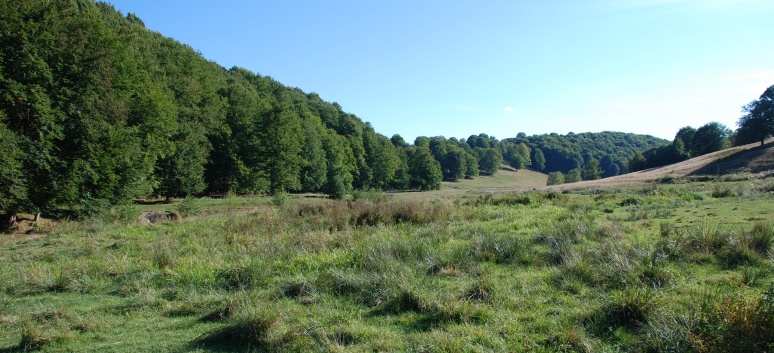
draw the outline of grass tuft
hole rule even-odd
[[[749,232],[745,232],[742,241],[750,250],[752,250],[761,255],[766,256],[771,254],[774,243],[774,225],[766,222],[756,222]]]
[[[198,337],[195,342],[210,349],[226,349],[271,350],[272,345],[275,341],[274,333],[280,325],[281,321],[280,316],[273,308],[259,306],[261,307],[249,307],[232,318],[230,323],[207,334]]]
[[[52,340],[51,336],[46,334],[42,329],[31,320],[25,320],[21,322],[21,336],[17,348],[22,351],[34,351],[42,349],[44,345],[48,344]]]
[[[652,313],[659,306],[659,301],[655,291],[648,288],[640,288],[636,287],[617,291],[613,295],[607,296],[604,300],[602,305],[589,322],[591,323],[590,327],[594,333],[607,332],[618,327],[622,327],[629,330],[635,329],[647,324]]]

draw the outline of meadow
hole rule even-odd
[[[492,192],[499,182],[481,176],[474,181],[486,186],[476,189],[467,184],[445,184],[440,194],[359,192],[349,200],[335,201],[309,195],[184,199],[172,204],[136,205],[113,208],[87,220],[42,222],[23,234],[0,234],[0,352],[42,351],[47,352],[204,352],[237,351],[276,352],[515,352],[522,351],[545,352],[741,352],[774,351],[774,180],[745,175],[712,179],[671,178],[637,186],[556,191]],[[141,211],[162,209],[178,211],[184,219],[143,225],[137,218]],[[538,178],[521,170],[515,176]]]

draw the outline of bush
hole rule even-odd
[[[774,285],[762,296],[753,297],[734,295],[726,295],[721,297],[709,296],[704,298],[699,312],[700,318],[697,327],[693,329],[694,346],[698,351],[713,352],[759,352],[770,351],[774,346]]]
[[[189,195],[180,203],[176,207],[177,212],[181,214],[183,217],[187,217],[201,214],[201,201],[197,198]]]
[[[721,198],[736,197],[737,193],[730,188],[728,187],[715,187],[711,193],[712,197],[717,198]]]
[[[275,193],[272,197],[272,201],[271,199],[272,204],[276,206],[280,206],[284,205],[289,202],[289,196],[287,192],[283,190],[282,190],[275,192]]]
[[[620,206],[625,207],[625,206],[638,205],[642,203],[642,200],[638,198],[634,197],[629,197],[619,202]]]

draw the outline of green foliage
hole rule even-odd
[[[181,216],[186,217],[198,215],[202,212],[202,203],[199,198],[194,197],[189,195],[181,202],[176,206],[177,212],[179,212]]]
[[[717,151],[731,147],[729,140],[731,131],[724,125],[716,122],[710,122],[697,129],[693,139],[693,150],[691,151],[693,156],[697,156]]]
[[[500,168],[503,158],[499,151],[494,148],[477,148],[476,150],[479,156],[479,170],[490,175],[495,174]]]
[[[441,181],[443,176],[440,163],[434,159],[428,148],[420,147],[415,147],[412,152],[409,161],[410,187],[418,189],[422,191],[427,190],[435,190],[440,189]]]
[[[633,172],[640,171],[646,169],[648,164],[647,160],[641,153],[637,152],[628,163],[628,167],[629,171]]]
[[[692,342],[695,349],[699,351],[716,352],[743,352],[766,351],[774,346],[774,285],[764,295],[752,297],[742,297],[734,295],[710,295],[703,298],[695,325],[689,328],[693,338]]]
[[[710,122],[701,127],[697,130],[689,126],[680,129],[671,143],[652,148],[642,153],[641,155],[637,154],[629,160],[629,169],[632,171],[637,171],[649,168],[654,168],[683,161],[689,158],[725,149],[731,147],[730,140],[732,132],[723,125],[716,122]]]
[[[533,162],[533,166],[537,171],[541,171],[545,170],[545,166],[546,160],[544,154],[541,149],[537,148],[533,149],[533,156],[532,158]]]
[[[559,185],[565,183],[565,177],[563,173],[556,171],[558,172],[551,172],[548,174],[547,185]]]
[[[571,170],[565,175],[565,183],[573,183],[578,182],[582,180],[581,173],[580,169],[576,168]]]
[[[0,327],[0,350],[100,351],[110,342],[112,351],[168,351],[193,350],[232,351],[408,351],[437,348],[448,351],[766,351],[771,347],[771,223],[759,220],[772,209],[765,181],[741,179],[721,183],[746,192],[743,198],[710,198],[714,182],[692,181],[624,188],[490,195],[432,202],[412,201],[417,193],[398,193],[385,200],[378,191],[353,193],[357,200],[294,199],[283,207],[273,207],[269,197],[229,197],[200,200],[204,216],[148,226],[96,218],[78,222],[62,220],[35,233],[4,238],[0,256]],[[650,214],[643,219],[627,219],[629,209]],[[670,207],[674,215],[659,215],[655,222],[653,211]],[[156,210],[167,205],[136,205],[142,210]]]
[[[583,170],[583,180],[596,180],[600,178],[601,172],[599,166],[599,161],[593,158],[585,164]]]
[[[25,177],[22,168],[23,166],[21,162],[25,158],[23,152],[18,144],[19,142],[15,133],[7,129],[4,123],[4,114],[0,110],[0,148],[3,152],[0,156],[0,210],[4,210],[9,213],[15,213],[17,210],[25,208],[27,201],[27,189]]]
[[[301,121],[288,105],[281,108],[275,107],[272,112],[264,117],[261,122],[260,145],[258,149],[260,158],[259,164],[262,173],[269,182],[269,194],[274,194],[283,190],[297,190],[301,188],[299,177],[302,161],[300,154],[303,142],[303,136],[301,128]]]
[[[617,165],[621,174],[628,172],[624,161],[629,161],[635,154],[663,144],[664,140],[648,136],[605,131],[600,133],[568,133],[567,135],[551,134],[524,136],[504,140],[518,144],[524,142],[533,152],[532,165],[538,171],[548,172],[559,171],[565,174],[572,169],[581,168],[586,160],[593,158],[601,161],[607,156],[612,162]],[[539,168],[537,149],[543,154],[544,166]],[[584,150],[590,158],[583,158]]]
[[[774,135],[774,86],[770,86],[762,94],[759,99],[747,104],[743,109],[746,114],[741,117],[737,123],[738,127],[735,144],[740,145],[748,143],[760,141],[762,147],[767,137]]]

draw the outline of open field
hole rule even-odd
[[[429,201],[377,195],[373,200],[334,201],[296,196],[283,205],[274,205],[271,198],[235,198],[188,200],[188,218],[143,226],[136,218],[138,212],[147,209],[180,209],[180,205],[142,205],[113,211],[89,221],[42,224],[27,234],[2,234],[0,243],[0,352],[35,350],[50,352],[158,351],[163,352],[273,351],[353,352],[368,351],[462,352],[507,351],[565,352],[574,351],[761,351],[774,349],[774,247],[774,179],[727,178],[711,182],[681,181],[604,189],[594,188],[563,192],[537,191],[520,194],[489,194],[506,179],[532,175],[522,170],[496,179],[476,178],[485,188],[478,192],[464,183],[448,185]]]
[[[392,197],[403,200],[435,200],[465,197],[477,197],[482,195],[511,192],[518,192],[529,191],[546,186],[547,176],[541,173],[526,169],[516,170],[506,165],[502,165],[501,170],[493,176],[481,176],[471,179],[462,180],[455,182],[443,182],[440,190],[420,192],[413,192],[393,193]]]

